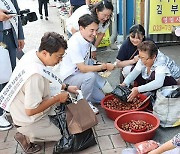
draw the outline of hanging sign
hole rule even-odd
[[[166,34],[171,33],[173,25],[174,26],[179,26],[180,24],[180,0],[151,0],[150,3],[150,12],[149,29],[149,34]]]
[[[135,16],[136,20],[136,23],[139,24],[141,23],[141,7],[140,6],[141,0],[136,0],[136,6],[135,4],[136,8],[136,18]]]

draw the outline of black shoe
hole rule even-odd
[[[48,17],[45,17],[45,20],[48,20]]]
[[[40,19],[43,19],[43,16],[41,14]]]

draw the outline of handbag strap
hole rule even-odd
[[[69,93],[68,92],[69,96],[69,97],[73,104],[74,103],[77,104],[74,102],[77,102],[77,98],[71,97],[73,96]]]
[[[90,53],[89,57],[91,60],[92,52],[92,45],[90,45]]]
[[[130,61],[132,59],[137,52],[139,50],[135,50],[134,52],[129,59]]]

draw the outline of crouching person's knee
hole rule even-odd
[[[86,72],[86,77],[85,81],[88,83],[92,83],[91,84],[95,83],[96,79],[96,74],[93,72],[88,72],[87,74]]]

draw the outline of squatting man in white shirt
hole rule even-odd
[[[89,103],[91,107],[95,113],[98,113],[98,109],[91,104],[94,103],[100,103],[100,102],[105,96],[102,90],[102,89],[106,82],[106,80],[99,75],[98,74],[99,71],[106,70],[110,71],[114,69],[114,65],[110,63],[99,63],[99,65],[93,65],[94,62],[91,57],[91,53],[90,49],[91,47],[98,30],[98,25],[99,21],[95,19],[90,15],[86,14],[81,17],[80,17],[78,22],[79,26],[79,32],[77,32],[69,39],[68,43],[68,47],[60,65],[60,74],[62,78],[60,79],[64,80],[64,83],[71,85],[76,85],[82,92],[84,97]]]

